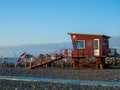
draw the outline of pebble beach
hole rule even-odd
[[[90,69],[86,70],[87,69],[83,70],[75,70],[72,68],[68,68],[52,67],[44,68],[46,67],[41,67],[34,69],[26,69],[23,67],[4,67],[0,68],[0,76],[18,76],[31,77],[48,78],[68,79],[81,80],[87,80],[104,81],[112,81],[110,82],[116,81],[120,81],[120,70],[118,69],[113,69],[95,70]],[[29,81],[24,81],[6,80],[0,80],[0,90],[120,90],[120,86],[108,86],[94,85],[87,85],[71,84],[59,83],[43,82],[35,81],[37,82]]]

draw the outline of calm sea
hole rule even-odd
[[[2,62],[9,62],[14,63],[15,58],[10,57],[8,58],[2,58]]]

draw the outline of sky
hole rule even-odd
[[[0,0],[0,46],[6,46],[23,45],[34,44],[55,43],[66,42],[70,42],[70,36],[66,33],[69,32],[90,33],[95,34],[104,34],[110,36],[120,36],[120,0]]]

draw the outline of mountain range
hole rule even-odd
[[[70,42],[66,42],[64,43],[58,43],[44,44],[34,44],[26,45],[12,46],[6,46],[0,47],[0,56],[9,57],[14,57],[15,55],[18,56],[25,52],[33,55],[46,54],[59,49],[70,48],[72,48],[72,46]]]

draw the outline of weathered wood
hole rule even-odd
[[[98,69],[99,63],[98,58],[96,58],[96,69]]]
[[[77,59],[79,60],[74,59],[72,65],[73,63],[73,69],[75,69],[80,68],[80,69],[84,68],[88,68],[99,69],[101,64],[101,69],[105,68],[104,67],[104,64],[101,63],[101,59],[97,58],[93,60],[79,59],[81,60]]]
[[[45,65],[49,63],[51,63],[58,60],[62,60],[60,59],[64,58],[60,56],[54,59],[49,60],[38,63],[38,62],[30,67],[27,68],[32,69],[40,66]]]
[[[14,66],[16,69],[17,65],[17,58],[15,54],[14,62]]]
[[[27,59],[25,58],[24,60],[25,68],[27,68]]]

